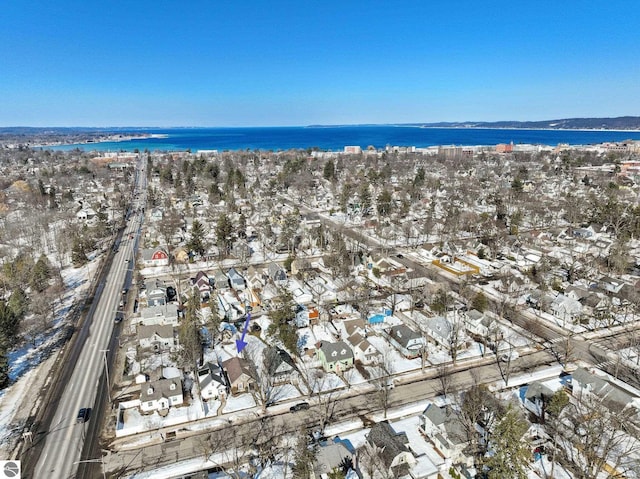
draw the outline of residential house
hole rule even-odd
[[[162,220],[163,218],[163,213],[162,209],[155,207],[157,208],[153,208],[149,214],[150,220],[153,222],[157,222]]]
[[[174,262],[181,264],[186,264],[189,262],[190,258],[190,254],[188,249],[182,246],[180,246],[172,251],[172,254]]]
[[[94,224],[97,219],[97,214],[95,210],[90,207],[84,207],[76,213],[76,218],[80,221],[82,221],[89,225]]]
[[[257,270],[252,264],[247,270],[245,277],[246,283],[248,288],[260,290],[265,286],[265,279],[261,271]]]
[[[235,243],[232,248],[232,254],[237,258],[242,261],[246,261],[251,255],[253,251],[249,245],[245,240],[240,240]]]
[[[607,374],[601,371],[595,370],[590,370],[580,367],[571,374],[572,394],[579,399],[588,396],[595,396],[612,411],[618,412],[632,406],[637,408],[640,403],[640,392],[627,386],[623,389],[623,384]]]
[[[232,267],[228,270],[227,275],[230,284],[232,289],[237,290],[243,290],[246,286],[244,278],[240,274],[236,269]]]
[[[583,312],[581,303],[578,301],[562,294],[558,294],[554,299],[549,306],[549,312],[561,320],[563,324],[567,323],[572,323],[578,320]]]
[[[178,326],[178,309],[177,305],[171,303],[161,305],[148,307],[141,310],[141,314],[139,324],[148,326],[155,325],[163,325]]]
[[[147,326],[143,325],[139,325],[137,328],[137,336],[139,344],[141,348],[152,348],[157,351],[174,351],[176,348],[178,343],[173,326],[169,325],[151,325]]]
[[[197,288],[200,294],[201,300],[208,300],[210,296],[212,289],[211,283],[209,278],[205,272],[199,271],[194,278],[191,279],[191,283],[193,287]]]
[[[227,275],[222,272],[222,271],[219,270],[215,272],[214,279],[214,285],[215,289],[220,290],[229,288],[229,279]]]
[[[216,400],[225,398],[227,393],[227,385],[225,381],[225,377],[221,368],[217,363],[207,362],[203,367],[198,370],[198,379],[201,397],[206,401],[212,399]]]
[[[498,324],[488,315],[487,315],[477,310],[473,309],[464,315],[464,325],[469,334],[482,338],[489,338],[498,327]]]
[[[541,418],[545,407],[549,402],[557,390],[559,390],[562,386],[562,384],[559,380],[555,379],[552,381],[535,381],[521,388],[521,398],[526,409],[530,411],[537,416]]]
[[[169,266],[169,255],[166,249],[162,247],[155,247],[157,248],[145,249],[141,250],[142,259],[142,263],[144,267]]]
[[[222,367],[226,376],[226,382],[228,385],[232,395],[248,392],[255,387],[255,381],[250,373],[249,363],[245,359],[237,357],[232,357],[221,364]]]
[[[606,292],[612,295],[616,295],[619,294],[625,284],[623,281],[613,278],[605,276],[599,280],[599,287]]]
[[[264,365],[267,370],[272,385],[289,384],[295,384],[298,382],[299,376],[297,369],[291,357],[285,350],[274,347],[269,347],[264,349]]]
[[[152,279],[145,282],[145,293],[147,305],[148,307],[165,305],[167,302],[167,288],[163,283],[156,279]]]
[[[177,406],[183,404],[184,400],[183,396],[182,383],[180,379],[175,378],[173,379],[161,379],[147,383],[141,384],[140,407],[143,412],[161,411],[166,410],[173,406]]]
[[[347,343],[343,341],[338,341],[333,343],[322,341],[316,351],[317,356],[322,365],[323,369],[327,372],[333,372],[340,373],[352,367],[354,363],[354,356],[353,352]]]
[[[386,469],[385,473],[390,477],[409,477],[409,470],[417,462],[409,447],[409,442],[406,433],[403,432],[397,433],[387,421],[375,423],[366,437],[367,442],[371,445],[376,447],[379,452],[382,463]],[[362,474],[366,469],[363,465],[361,460],[358,460],[358,467]]]
[[[442,316],[429,317],[424,323],[425,328],[428,335],[437,344],[446,347],[450,346],[450,339],[453,332],[453,326],[447,318]]]
[[[310,479],[329,479],[329,474],[342,468],[343,464],[347,463],[356,464],[355,452],[351,443],[347,440],[341,440],[336,438],[331,442],[321,442],[315,452]]]
[[[270,280],[274,282],[277,286],[282,286],[286,285],[287,281],[287,275],[285,269],[280,265],[276,263],[270,263],[267,270]]]
[[[459,463],[471,466],[474,461],[463,452],[469,443],[465,429],[458,416],[449,406],[438,406],[433,403],[429,403],[420,416],[420,424],[419,429],[434,445],[441,454],[446,458],[451,460],[454,464]]]
[[[422,350],[425,346],[425,340],[420,334],[403,324],[399,324],[384,330],[391,344],[407,358],[414,358],[420,356]]]
[[[350,346],[354,354],[354,359],[366,365],[374,364],[380,361],[381,355],[379,351],[362,335],[359,333],[355,332],[345,340]]]

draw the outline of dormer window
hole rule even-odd
[[[337,355],[337,351],[333,351],[332,354],[333,357],[336,357]]]
[[[171,383],[169,389],[171,390],[175,390],[176,388],[176,387],[175,383]]]
[[[342,350],[341,351],[341,355],[344,355],[342,356],[346,355],[346,350],[344,349]]]
[[[153,387],[149,387],[147,391],[147,395],[152,395],[154,391]]]

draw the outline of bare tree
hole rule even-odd
[[[627,477],[631,471],[637,472],[640,468],[638,457],[640,451],[639,430],[635,422],[636,409],[632,407],[626,407],[606,401],[590,393],[585,393],[578,396],[573,396],[571,401],[559,411],[548,413],[555,420],[546,422],[555,441],[555,454],[562,465],[572,471],[579,479],[596,479],[600,477]]]
[[[394,387],[393,378],[393,374],[395,370],[395,366],[390,347],[387,345],[381,352],[380,360],[374,369],[374,377],[373,382],[376,387],[376,401],[383,410],[385,420],[386,418],[390,403],[390,398],[391,392]]]

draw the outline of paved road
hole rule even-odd
[[[107,363],[107,352],[114,328],[114,318],[119,305],[122,290],[133,266],[135,240],[128,237],[138,232],[141,222],[141,214],[130,214],[118,248],[104,282],[98,286],[93,305],[77,340],[81,349],[74,364],[67,365],[73,370],[61,396],[51,407],[57,407],[47,431],[37,431],[39,437],[44,434],[45,440],[35,470],[31,476],[27,470],[25,477],[73,478],[80,462],[85,460],[81,456],[90,421],[100,421],[96,414],[90,414],[87,422],[77,422],[76,418],[80,408],[94,408],[97,399],[96,392],[100,390],[100,381],[105,381],[105,367]],[[138,186],[143,184],[144,176],[140,174]]]
[[[213,429],[193,431],[190,436],[184,429],[180,438],[151,445],[132,445],[130,449],[117,451],[105,458],[107,473],[122,477],[133,476],[137,473],[153,470],[165,465],[200,457],[204,458],[206,450],[220,452],[227,450],[232,439],[245,434],[245,446],[254,444],[261,430],[275,431],[277,435],[298,433],[302,426],[312,429],[318,427],[326,411],[326,403],[318,404],[316,398],[311,398],[312,408],[291,414],[288,410],[277,412],[268,408],[267,415],[245,415],[242,419],[218,428],[225,440],[220,444],[208,447],[203,446]],[[333,398],[335,401],[329,424],[361,418],[366,423],[370,415],[383,412],[382,404],[377,398],[378,392],[364,393],[360,390],[343,390]],[[424,401],[440,394],[442,383],[438,376],[441,372],[432,367],[420,377],[410,378],[407,383],[397,385],[389,394],[389,406],[393,408]],[[484,362],[476,361],[458,365],[450,374],[450,390],[464,390],[476,383],[488,383],[499,381],[502,377],[494,359],[488,359]],[[512,362],[512,378],[518,373],[545,369],[555,360],[548,351],[541,350],[525,354]],[[227,457],[231,460],[236,455],[230,450]],[[265,427],[264,421],[271,422],[270,427]],[[145,439],[145,434],[141,434],[139,439]]]

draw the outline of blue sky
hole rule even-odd
[[[0,126],[250,126],[448,121],[535,120],[588,116],[640,115],[640,5],[635,1],[516,1],[357,0],[241,1],[199,0],[55,1],[3,0],[0,15]]]

